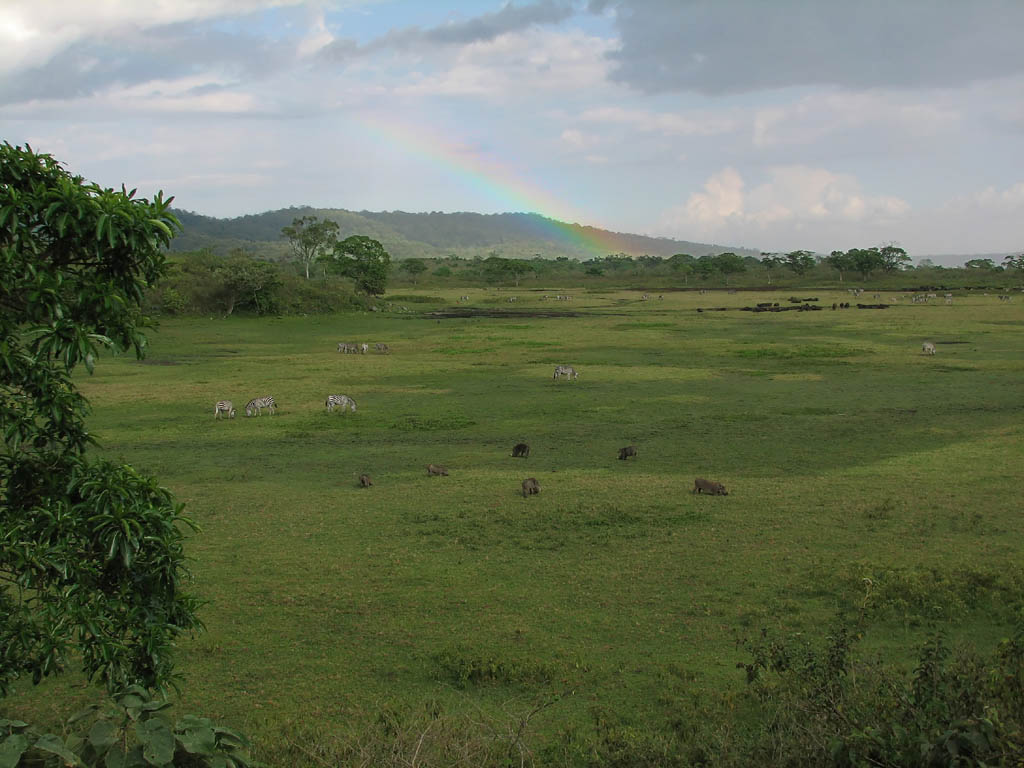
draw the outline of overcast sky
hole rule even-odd
[[[430,0],[0,0],[0,139],[52,153],[73,171],[104,185],[137,187],[147,197],[162,188],[183,208],[223,218],[301,204],[362,210],[533,212],[610,229],[778,251],[847,249],[896,242],[913,256],[1024,250],[1024,0]]]

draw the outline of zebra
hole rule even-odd
[[[232,402],[228,400],[217,401],[215,405],[215,419],[221,418],[221,414],[225,414],[229,418],[235,418],[236,412]]]
[[[922,345],[922,354],[935,355],[936,351],[935,344],[931,342],[925,341]]]
[[[348,396],[343,394],[332,394],[326,398],[325,405],[329,414],[338,406],[344,413],[348,407],[353,413],[356,412],[356,404],[354,400]]]
[[[361,343],[359,346],[359,350],[361,354],[364,354],[368,352],[369,348],[369,347],[368,343]]]
[[[578,372],[571,366],[559,365],[554,368],[553,379],[556,380],[562,375],[567,376],[570,380],[574,380],[578,379]]]
[[[275,412],[276,408],[276,402],[272,396],[265,396],[250,400],[245,407],[246,416],[261,415],[262,408],[267,408],[272,416]]]
[[[389,347],[386,343],[375,343],[375,350],[380,353],[385,354],[389,353]]]

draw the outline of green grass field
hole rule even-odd
[[[180,645],[180,669],[187,678],[176,710],[213,716],[248,732],[269,764],[281,764],[287,739],[355,739],[385,713],[427,707],[466,717],[466,722],[506,723],[562,695],[530,720],[528,742],[534,751],[591,733],[600,722],[666,723],[692,693],[721,700],[744,685],[736,641],[766,628],[818,638],[838,610],[854,611],[867,600],[873,619],[864,647],[902,664],[933,625],[984,648],[1004,635],[1024,581],[1024,298],[1005,305],[992,296],[957,297],[953,306],[898,304],[889,309],[775,313],[695,312],[696,307],[737,307],[790,295],[674,293],[643,303],[636,292],[575,293],[573,302],[540,301],[540,293],[477,289],[443,295],[446,307],[467,292],[474,307],[525,313],[513,318],[426,319],[432,305],[395,299],[415,312],[282,319],[172,320],[152,334],[148,359],[107,358],[77,380],[92,404],[91,428],[106,454],[161,478],[202,528],[188,547],[207,632]],[[70,675],[34,690],[24,683],[4,703],[7,712],[43,721],[64,716],[97,693]],[[246,419],[243,403],[265,393],[275,395],[280,413]],[[358,413],[327,415],[322,403],[330,393],[346,393],[358,402]],[[696,475],[725,483],[726,498],[690,494]],[[233,399],[240,416],[215,422],[214,401]],[[338,341],[370,342],[368,355],[339,355]],[[551,380],[558,362],[576,366],[579,381]],[[524,500],[519,483],[531,475],[542,493]],[[427,477],[428,462],[448,466],[449,477]],[[529,317],[530,310],[574,312],[576,317]],[[520,440],[533,449],[526,460],[509,457]],[[638,458],[618,462],[619,448],[638,445]],[[920,354],[924,339],[937,343],[935,357]],[[376,341],[390,344],[390,356],[371,352]],[[357,487],[361,472],[372,475],[374,488]],[[817,293],[825,305],[851,298]]]

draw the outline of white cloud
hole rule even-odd
[[[891,140],[894,134],[914,138],[921,138],[956,131],[963,119],[958,109],[941,101],[907,103],[907,94],[871,92],[826,92],[809,95],[792,104],[761,108],[755,112],[753,122],[753,139],[755,146],[764,148],[782,145],[805,145],[842,132],[857,132],[862,138],[865,130],[877,130]]]
[[[450,62],[435,59],[433,63],[438,72],[426,74],[421,71],[412,74],[413,83],[396,87],[395,91],[401,94],[423,96],[481,96],[500,101],[529,99],[542,92],[575,92],[601,86],[606,82],[609,64],[604,55],[614,48],[614,42],[573,29],[564,32],[542,28],[534,28],[519,32],[503,34],[491,40],[474,42],[459,48]]]
[[[675,113],[657,112],[640,109],[627,109],[615,106],[605,106],[585,110],[580,117],[585,122],[625,125],[640,131],[656,132],[666,135],[689,136],[698,135],[703,136],[718,135],[734,131],[738,124],[731,118],[706,114],[690,116]]]
[[[768,180],[749,189],[739,172],[731,167],[724,168],[706,181],[703,190],[692,194],[684,203],[669,210],[662,218],[663,226],[675,236],[687,239],[709,239],[747,244],[775,242],[782,233],[792,242],[805,232],[821,233],[832,227],[843,229],[869,222],[872,228],[892,223],[907,215],[910,205],[896,196],[873,196],[865,194],[854,177],[822,169],[803,166],[779,166],[769,169]]]
[[[117,36],[131,34],[133,30],[144,29],[181,22],[211,19],[228,15],[248,13],[274,7],[302,4],[302,0],[147,0],[141,3],[134,0],[4,0],[0,13],[0,73],[43,64],[56,53],[81,40],[99,36]]]

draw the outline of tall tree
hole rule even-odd
[[[882,266],[882,257],[877,247],[865,249],[852,249],[846,252],[854,269],[860,273],[863,279],[869,279],[871,273]]]
[[[970,270],[983,270],[990,271],[996,269],[996,264],[991,258],[979,258],[977,259],[972,259],[965,262],[964,267]]]
[[[840,282],[844,282],[844,273],[856,268],[851,258],[847,253],[835,249],[831,254],[824,259],[825,263],[838,271]]]
[[[141,358],[146,345],[141,307],[144,293],[166,270],[164,252],[179,224],[161,193],[152,202],[135,198],[135,191],[104,189],[68,173],[52,156],[4,143],[0,148],[0,429],[4,439],[0,464],[0,694],[17,676],[28,675],[36,682],[77,660],[90,678],[103,680],[111,691],[136,683],[152,688],[172,682],[174,639],[202,627],[195,613],[198,601],[184,589],[188,577],[183,550],[183,531],[192,525],[165,488],[129,466],[91,457],[87,450],[94,442],[85,422],[89,404],[76,388],[71,374],[80,363],[91,373],[101,348],[131,349]]]
[[[1012,254],[1005,257],[1003,261],[1003,266],[1008,270],[1014,270],[1024,272],[1024,252],[1016,254]]]
[[[727,286],[730,275],[745,272],[747,267],[742,257],[735,253],[731,252],[726,252],[718,255],[715,259],[716,269],[723,274]]]
[[[295,259],[304,265],[306,279],[310,278],[310,265],[314,262],[322,259],[333,251],[337,241],[339,225],[331,220],[319,220],[317,216],[305,216],[293,219],[292,225],[281,228],[282,235],[287,238]]]
[[[797,275],[803,275],[815,266],[816,262],[813,255],[810,251],[802,250],[797,250],[786,254],[786,265]]]
[[[911,260],[904,249],[893,244],[889,244],[878,249],[881,261],[880,265],[883,270],[887,272],[891,272],[901,270]]]
[[[336,244],[331,255],[325,259],[337,272],[353,279],[358,289],[370,295],[382,295],[385,291],[391,266],[390,257],[380,242],[366,236],[354,235]]]
[[[774,253],[762,252],[760,262],[765,267],[767,274],[768,284],[771,285],[772,281],[772,271],[782,266],[786,263],[784,259],[777,254]]]

